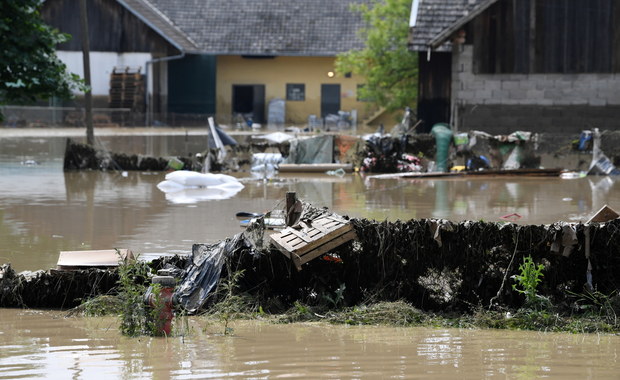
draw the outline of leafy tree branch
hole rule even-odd
[[[409,17],[411,0],[373,0],[371,4],[357,4],[352,6],[353,10],[361,14],[367,26],[360,31],[361,37],[365,42],[365,47],[360,50],[352,50],[337,56],[336,67],[337,72],[341,74],[350,72],[366,78],[366,84],[360,88],[358,97],[366,99],[377,106],[384,107],[389,111],[403,110],[406,106],[414,107],[417,97],[417,87],[418,71],[417,54],[408,49]]]
[[[68,73],[66,65],[59,60],[55,53],[57,44],[67,41],[71,36],[59,32],[44,23],[40,14],[41,0],[3,0],[0,18],[0,45],[3,51],[0,55],[0,104],[23,104],[32,103],[39,99],[47,99],[51,97],[71,98],[73,89],[82,89],[82,83],[77,75]],[[3,118],[0,112],[0,120]]]

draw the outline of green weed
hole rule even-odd
[[[613,325],[617,325],[618,323],[617,310],[620,310],[620,298],[616,289],[609,294],[605,294],[596,290],[592,291],[585,290],[583,293],[576,293],[568,291],[569,296],[574,299],[574,307],[577,311],[582,312],[587,315],[603,318],[603,320]]]
[[[136,259],[125,259],[120,261],[118,269],[119,274],[118,287],[118,296],[120,303],[120,330],[123,335],[134,337],[147,333],[153,329],[147,327],[149,311],[147,309],[143,299],[147,286],[148,279],[151,271],[147,264]]]
[[[523,257],[523,262],[519,267],[520,273],[511,277],[516,282],[512,287],[515,291],[526,296],[526,306],[539,307],[543,305],[548,301],[537,293],[537,288],[541,281],[542,281],[544,265],[540,264],[536,266],[531,256]]]
[[[247,300],[242,296],[235,293],[239,285],[238,284],[243,275],[244,271],[240,271],[233,272],[225,279],[220,281],[217,292],[221,299],[218,303],[213,306],[212,314],[217,314],[224,325],[224,335],[228,335],[234,332],[233,328],[229,327],[229,323],[239,314],[247,309]]]

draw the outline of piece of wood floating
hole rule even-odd
[[[271,235],[271,239],[274,244],[283,254],[291,259],[298,271],[302,269],[302,265],[353,239],[356,239],[356,235],[351,224],[338,218],[327,216],[318,218],[310,222],[299,222],[299,226],[288,227],[280,232]]]
[[[556,168],[553,169],[509,169],[470,171],[450,172],[418,172],[396,173],[369,175],[365,178],[374,179],[409,178],[427,178],[450,177],[495,176],[533,176],[535,177],[560,176],[564,169]]]
[[[587,223],[597,222],[599,223],[611,221],[611,220],[616,219],[620,216],[615,210],[611,209],[608,205],[604,205],[598,212],[587,221]]]
[[[278,167],[279,172],[306,172],[311,173],[332,171],[335,170],[342,169],[346,172],[353,172],[353,164],[323,163],[325,164],[280,164]]]
[[[57,270],[76,270],[90,268],[111,268],[118,267],[120,260],[134,259],[134,256],[131,250],[127,249],[94,250],[74,251],[60,251],[59,258],[57,264]]]

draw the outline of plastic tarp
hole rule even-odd
[[[291,164],[310,164],[333,163],[334,140],[332,135],[323,135],[319,136],[301,139],[294,139],[290,140],[290,153],[286,160],[282,163]]]
[[[215,125],[215,129],[223,145],[227,145],[232,146],[238,145],[237,141],[221,129]],[[211,134],[209,134],[208,139],[209,148],[217,148],[216,142]]]
[[[219,281],[223,265],[227,256],[231,254],[238,249],[247,245],[243,233],[239,233],[231,238],[225,240],[211,245],[201,244],[194,244],[192,248],[192,263],[186,271],[184,276],[179,284],[175,289],[173,296],[175,303],[183,307],[188,313],[192,314],[199,310],[206,302],[209,295],[214,289]]]
[[[188,313],[195,313],[206,301],[209,294],[215,287],[220,277],[221,271],[224,261],[226,240],[216,244],[208,245],[195,244],[192,249],[192,264],[181,282],[176,288],[173,297],[176,304],[181,305]]]
[[[194,314],[204,306],[209,296],[219,282],[223,266],[228,259],[239,253],[256,255],[267,250],[268,244],[264,238],[264,219],[259,217],[260,221],[250,226],[243,232],[239,233],[232,237],[215,244],[194,244],[192,248],[192,262],[185,270],[180,282],[173,293],[174,304],[181,306],[188,314]]]

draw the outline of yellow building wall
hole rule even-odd
[[[321,116],[321,84],[341,84],[340,100],[341,110],[346,111],[358,110],[358,125],[371,113],[366,102],[357,102],[357,85],[363,83],[363,78],[353,75],[349,78],[341,76],[328,77],[328,72],[334,72],[334,57],[282,57],[255,59],[238,56],[218,56],[216,74],[216,108],[217,118],[220,123],[231,123],[232,113],[232,91],[233,85],[265,85],[265,118],[267,118],[269,101],[275,98],[284,99],[286,103],[285,116],[287,124],[306,125],[309,115]],[[286,101],[286,84],[305,84],[305,101]]]

